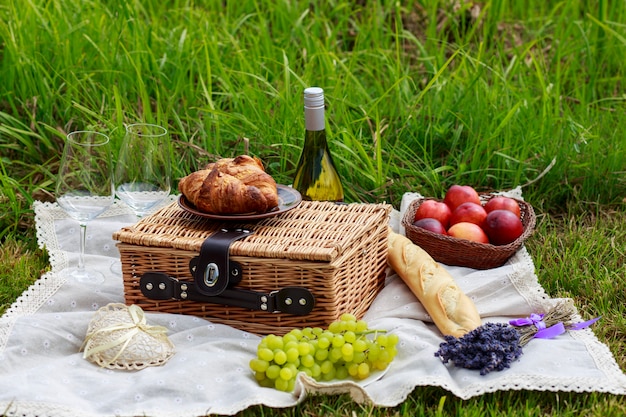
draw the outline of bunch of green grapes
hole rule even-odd
[[[271,334],[264,337],[259,344],[257,350],[257,357],[250,361],[250,367],[260,385],[288,392],[293,390],[297,373],[302,372],[319,381],[326,381],[351,378],[358,380],[366,379],[373,371],[385,369],[397,354],[396,346],[399,338],[396,334],[388,334],[383,330],[371,330],[365,321],[356,319],[353,314],[343,314],[339,320],[330,324],[326,330],[318,327],[309,327],[292,330],[283,336],[279,336]]]

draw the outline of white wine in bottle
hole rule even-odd
[[[327,144],[325,125],[324,90],[318,87],[309,87],[304,90],[305,132],[304,146],[297,167],[294,179],[293,186],[302,196],[303,200],[326,201],[342,202],[344,197],[342,184]]]

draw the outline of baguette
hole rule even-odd
[[[395,233],[390,228],[388,239],[388,264],[400,277],[406,284],[422,304],[442,334],[460,337],[482,325],[479,313],[471,299],[464,294],[454,281],[453,277],[426,252],[403,235]]]

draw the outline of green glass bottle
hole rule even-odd
[[[342,202],[344,198],[342,185],[327,144],[325,124],[324,91],[318,87],[309,87],[304,90],[305,132],[304,146],[296,170],[293,186],[302,196],[303,200],[326,201]]]

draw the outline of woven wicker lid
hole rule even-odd
[[[203,241],[217,230],[228,228],[242,228],[253,230],[253,234],[231,244],[230,252],[231,256],[246,256],[298,260],[331,262],[343,255],[349,255],[349,250],[355,248],[357,243],[376,230],[380,230],[381,223],[387,224],[392,205],[384,204],[364,204],[360,203],[340,204],[329,202],[319,202],[303,201],[298,207],[274,217],[256,221],[241,222],[223,222],[203,218],[182,209],[175,202],[142,219],[132,226],[124,227],[113,234],[113,238],[123,243],[152,247],[171,248],[199,252]]]

